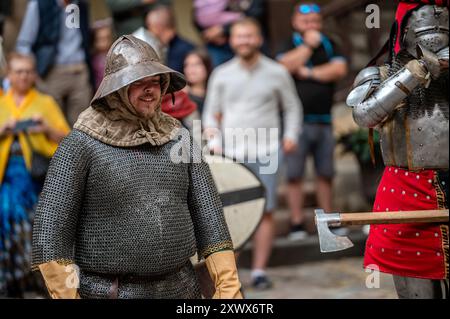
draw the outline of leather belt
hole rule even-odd
[[[173,271],[169,273],[158,275],[141,275],[127,274],[123,275],[105,274],[98,274],[90,272],[89,273],[100,277],[107,278],[111,279],[112,281],[109,292],[108,297],[110,299],[118,299],[119,293],[119,286],[120,282],[127,281],[140,281],[145,282],[160,281],[164,280],[169,276],[173,275],[179,272],[183,268],[188,264],[184,264]]]

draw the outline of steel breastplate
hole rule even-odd
[[[381,148],[385,165],[408,168],[412,170],[423,169],[447,169],[449,165],[449,114],[448,91],[448,73],[437,80],[431,82],[428,88],[420,87],[413,91],[410,95],[379,128],[381,140]],[[401,53],[394,60],[389,70],[389,77],[401,69],[412,57],[406,53]]]

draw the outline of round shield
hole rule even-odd
[[[264,213],[265,199],[265,190],[263,185],[256,175],[243,165],[223,156],[213,155],[207,155],[204,160],[208,163],[220,196],[223,205],[225,218],[235,250],[241,249],[245,244],[249,240],[259,224]]]
[[[243,165],[223,156],[215,155],[206,155],[204,160],[208,163],[223,205],[225,218],[235,250],[239,250],[244,246],[254,233],[260,222],[264,213],[265,201],[265,190],[263,185],[257,176]],[[210,299],[214,293],[214,285],[203,262],[199,262],[196,254],[191,260],[195,267],[199,281],[203,296]]]
[[[252,236],[260,222],[264,213],[265,202],[266,202],[264,186],[256,175],[243,165],[221,155],[205,155],[204,160],[208,163],[222,202],[225,217],[235,251],[241,249]],[[191,258],[195,265],[198,261],[198,257],[196,255]]]

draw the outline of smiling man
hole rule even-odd
[[[296,147],[298,133],[301,129],[302,105],[295,91],[294,82],[285,68],[261,53],[263,42],[261,27],[257,21],[251,18],[245,18],[234,23],[231,29],[230,43],[236,54],[235,58],[216,68],[209,81],[203,115],[204,127],[213,133],[220,129],[224,136],[223,151],[217,144],[219,137],[211,135],[210,147],[216,152],[221,152],[229,158],[233,158],[241,162],[260,178],[266,190],[266,198],[265,213],[255,233],[253,241],[252,286],[257,289],[266,289],[271,287],[271,283],[266,274],[265,270],[270,257],[274,233],[274,221],[273,214],[277,206],[277,184],[279,164],[284,153],[292,153]],[[281,139],[280,134],[282,123],[284,128]]]
[[[155,112],[157,106],[161,98],[161,76],[158,75],[145,78],[135,82],[130,85],[128,95],[130,103],[134,106],[136,112],[144,117],[151,117]]]
[[[215,298],[242,298],[231,239],[225,221],[221,202],[207,163],[197,159],[188,162],[174,163],[170,157],[172,147],[184,140],[192,147],[191,139],[177,120],[161,112],[161,101],[164,94],[176,92],[186,85],[182,75],[161,64],[154,50],[146,43],[132,36],[123,36],[116,41],[108,53],[105,76],[89,108],[81,114],[72,132],[61,144],[53,159],[37,209],[33,239],[33,267],[41,271],[52,298],[201,298],[199,287],[190,259],[195,253],[206,259],[206,264],[216,288]],[[76,275],[70,271],[79,268],[79,289]]]

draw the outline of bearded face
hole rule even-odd
[[[130,102],[135,109],[137,113],[145,118],[151,117],[154,113],[160,102],[162,93],[161,86],[161,78],[158,74],[158,76],[153,76],[147,77],[132,83],[129,87],[128,92],[128,97]]]

